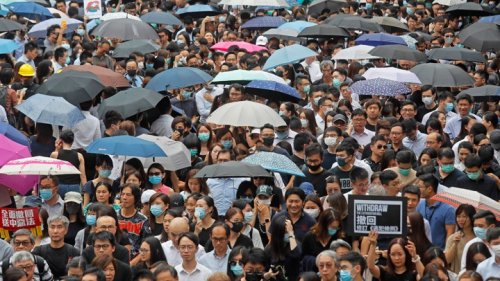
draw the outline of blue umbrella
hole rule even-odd
[[[146,14],[142,16],[141,15],[141,20],[148,23],[162,24],[171,25],[175,25],[182,26],[183,24],[179,19],[170,13],[166,12],[150,12]]]
[[[146,88],[154,90],[158,92],[167,90],[183,88],[199,84],[203,84],[210,81],[214,78],[202,70],[196,68],[188,67],[177,67],[170,69],[166,70],[154,76],[152,80],[147,84]]]
[[[266,62],[263,68],[264,70],[268,70],[278,66],[288,64],[302,60],[308,57],[315,56],[318,54],[307,47],[302,46],[298,44],[293,44],[295,45],[288,46],[278,50],[273,53]]]
[[[300,21],[287,22],[283,24],[278,27],[280,29],[291,29],[296,30],[299,32],[301,32],[304,28],[314,26],[318,25],[317,24],[310,22],[304,21],[298,20]]]
[[[86,118],[77,107],[71,104],[61,97],[42,95],[44,94],[35,94],[19,105],[16,108],[34,121],[37,122],[54,125],[58,125],[71,127]]]
[[[0,3],[0,16],[6,16],[10,11],[10,9],[5,5]]]
[[[284,84],[273,81],[259,80],[254,80],[246,85],[247,93],[256,95],[261,96],[267,99],[281,101],[286,101],[297,102],[301,99],[300,95],[295,88],[289,86]]]
[[[258,29],[275,28],[280,26],[285,23],[284,19],[280,17],[264,16],[258,16],[260,17],[255,17],[249,20],[244,24],[240,27],[247,29]]]
[[[355,40],[356,44],[361,45],[378,46],[385,45],[403,45],[407,46],[407,44],[403,38],[397,36],[384,33],[372,33],[368,34],[364,34]]]
[[[488,23],[494,23],[498,25],[500,24],[500,15],[495,15],[493,16],[481,17],[479,20],[479,22]]]
[[[14,127],[4,122],[0,122],[0,134],[1,134],[10,139],[18,143],[29,147],[29,140],[27,137]]]
[[[176,14],[181,17],[184,17],[189,16],[195,18],[200,18],[208,16],[212,16],[219,15],[221,12],[217,9],[209,5],[195,4],[196,5],[191,5],[184,8],[178,9]]]
[[[296,164],[287,157],[283,155],[271,152],[258,152],[243,159],[242,162],[250,164],[260,165],[265,169],[275,172],[288,174],[303,177],[305,177],[304,173],[300,169]]]
[[[7,54],[11,53],[18,48],[19,48],[19,45],[12,40],[6,39],[0,39],[0,54]]]
[[[359,95],[389,96],[395,96],[403,94],[407,94],[412,91],[406,86],[403,83],[395,81],[382,78],[376,78],[374,79],[364,80],[358,81],[352,84],[350,88],[353,92]]]
[[[27,18],[35,20],[44,20],[50,18],[54,17],[53,16],[48,9],[40,5],[33,2],[15,2],[7,5],[11,11],[15,14],[26,17]]]
[[[87,153],[103,154],[123,156],[142,157],[148,158],[151,157],[165,157],[167,156],[160,146],[153,142],[130,136],[116,136],[103,138],[98,139],[90,144],[86,149]]]

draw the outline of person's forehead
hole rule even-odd
[[[115,225],[116,223],[114,219],[115,218],[109,217],[102,217],[97,220],[97,226],[104,225]]]
[[[111,242],[107,240],[96,240],[95,239],[94,244],[101,245],[111,245]]]
[[[30,239],[29,235],[17,235],[14,239],[16,240],[14,241],[19,241],[30,240]]]

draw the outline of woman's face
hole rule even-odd
[[[338,183],[334,182],[332,183],[327,183],[326,185],[326,189],[327,195],[330,195],[336,192],[340,192],[341,190],[340,185]]]
[[[141,180],[135,175],[133,174],[131,175],[127,178],[126,183],[128,183],[136,185],[141,185]]]
[[[160,197],[156,198],[152,203],[152,205],[160,205],[163,211],[164,210],[169,207],[168,206],[168,205],[165,204],[163,200],[162,201]]]
[[[167,233],[169,232],[169,228],[170,222],[175,218],[172,215],[167,213],[164,217],[163,222],[164,231]]]
[[[119,73],[123,75],[124,75],[126,71],[125,68],[123,68],[120,64],[116,63],[118,64],[115,64],[115,72]]]
[[[462,162],[463,162],[466,157],[472,153],[467,149],[463,148],[462,148],[460,149],[459,150],[459,161]]]
[[[335,260],[330,257],[325,255],[321,255],[318,260],[317,267],[318,265],[319,272],[322,278],[322,280],[332,280],[337,273],[337,269]]]
[[[217,158],[218,153],[219,153],[222,148],[220,146],[217,146],[213,147],[213,148],[211,152],[211,158],[215,161]]]
[[[228,220],[225,221],[232,230],[233,224],[233,223],[242,222],[244,222],[244,218],[241,212],[237,212]]]
[[[463,229],[466,227],[470,227],[471,225],[471,223],[469,217],[464,213],[466,212],[462,212],[456,216],[457,225],[462,229]]]
[[[421,166],[424,166],[429,164],[433,161],[432,160],[428,154],[422,154],[420,161]]]
[[[198,129],[198,133],[210,133],[210,131],[207,127],[203,126],[200,126],[199,131]]]
[[[208,32],[207,32],[204,37],[210,45],[211,44],[214,42],[214,38],[212,33]]]
[[[320,209],[318,205],[312,201],[306,201],[304,205],[304,209]]]
[[[151,257],[151,249],[149,244],[145,242],[143,242],[140,247],[139,252],[140,254],[140,258],[142,262],[146,262],[150,261]]]
[[[159,176],[157,175],[161,176],[162,180],[165,176],[165,174],[159,169],[155,168],[151,168],[148,173],[148,176]]]
[[[113,264],[111,263],[104,268],[104,272],[106,279],[106,281],[113,281],[115,276],[115,268]]]
[[[478,253],[473,256],[473,260],[475,264],[478,264],[485,260],[486,258],[483,254],[479,253]]]
[[[201,186],[199,180],[194,178],[192,178],[188,180],[188,186],[191,191],[191,193],[199,193],[201,189]]]
[[[340,222],[338,220],[334,220],[327,226],[330,228],[334,229],[338,229],[340,226]]]
[[[109,202],[109,198],[111,197],[111,194],[106,186],[102,185],[98,187],[95,192],[97,202],[101,203],[106,204]]]
[[[229,140],[232,140],[232,137],[230,133],[229,132],[225,134],[221,137],[220,142],[221,140],[221,142]]]
[[[187,212],[191,215],[193,215],[195,210],[196,204],[196,202],[194,198],[190,198],[186,201],[185,206],[185,208]]]
[[[491,124],[491,122],[487,121],[483,116],[482,121],[482,123],[487,129],[490,128]]]
[[[402,246],[398,244],[393,244],[395,245],[392,245],[390,253],[390,258],[395,267],[396,268],[400,268],[404,266],[405,265],[406,255]]]

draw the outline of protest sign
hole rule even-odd
[[[20,209],[10,208],[0,208],[0,213],[1,217],[0,224],[0,234],[1,238],[5,239],[9,237],[9,231],[15,231],[19,229],[29,229],[36,236],[41,235],[41,222],[39,217],[38,208],[24,208]]]

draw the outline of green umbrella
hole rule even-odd
[[[154,91],[146,89],[140,88],[133,88],[123,91],[122,91],[111,97],[103,101],[98,110],[99,116],[103,117],[106,112],[112,110],[116,111],[126,118],[145,111],[153,108],[165,97],[160,94]]]

